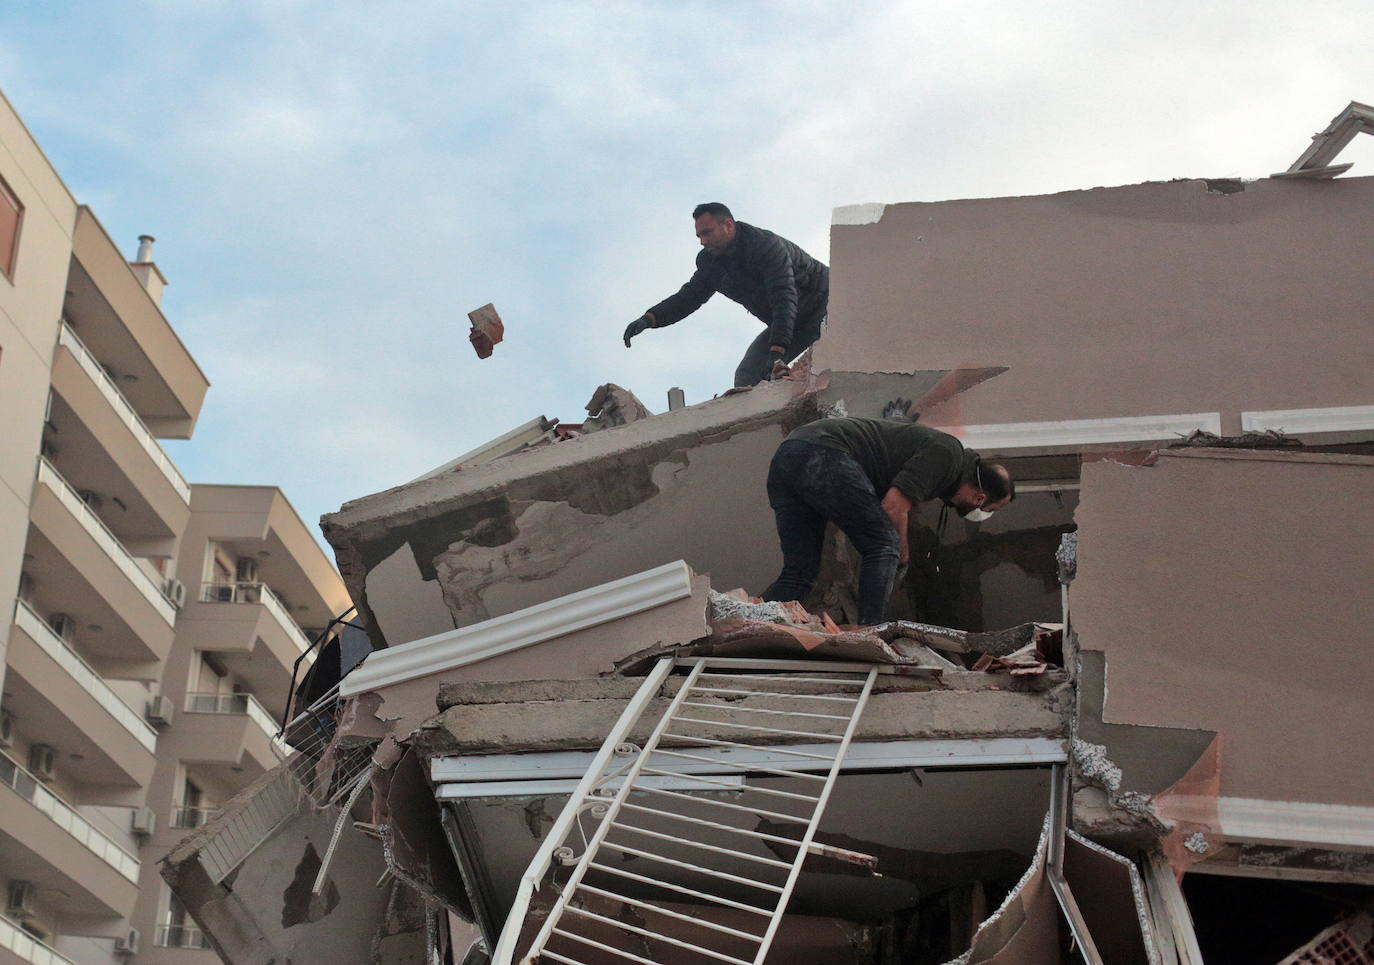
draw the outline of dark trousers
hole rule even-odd
[[[772,365],[770,352],[771,340],[771,329],[766,327],[750,344],[737,368],[734,377],[734,387],[751,386],[770,378]],[[791,343],[786,354],[788,361],[795,358],[819,338],[825,318],[805,322],[798,320]]]
[[[831,521],[847,536],[860,555],[858,623],[867,626],[882,623],[899,560],[900,542],[894,526],[881,505],[881,498],[859,464],[845,452],[797,440],[786,440],[780,445],[771,462],[767,482],[768,499],[775,516],[784,565],[778,579],[762,594],[765,601],[801,600],[810,591],[819,571],[826,524]]]

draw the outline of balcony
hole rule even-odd
[[[80,207],[72,240],[73,247],[64,312],[92,351],[121,375],[132,376],[124,393],[141,418],[159,438],[189,438],[209,383],[153,299],[131,269],[124,255],[87,207]]]
[[[178,806],[173,808],[171,824],[173,828],[194,829],[204,826],[217,817],[222,813],[222,808],[192,807]]]
[[[62,896],[59,913],[124,918],[131,912],[138,893],[139,860],[89,823],[79,812],[6,755],[0,753],[0,852],[6,856],[6,869]]]
[[[192,949],[207,949],[211,946],[204,934],[199,928],[185,925],[163,924],[157,926],[154,945],[160,947]]]
[[[71,352],[79,366],[84,370],[161,473],[185,503],[189,505],[191,494],[190,485],[154,437],[152,433],[125,397],[119,387],[78,337],[70,325],[64,320],[60,328],[58,344]]]
[[[129,658],[162,660],[171,645],[176,609],[157,581],[144,570],[113,533],[49,461],[40,457],[35,490],[30,510],[34,527],[41,532],[61,560],[50,561],[49,569],[62,571],[55,576],[73,583],[71,600],[81,600],[79,593],[93,591],[119,615],[145,653],[125,655]]]
[[[142,787],[152,777],[158,733],[143,719],[142,714],[125,703],[105,680],[22,599],[16,606],[7,657],[6,706],[18,719],[42,727],[42,732],[28,735],[82,757],[81,778],[84,783]]]
[[[177,723],[177,753],[181,760],[200,765],[215,781],[239,788],[274,767],[289,753],[289,748],[275,738],[278,724],[252,695],[245,693],[193,693],[187,694],[183,715]]]
[[[196,641],[197,648],[214,653],[224,668],[264,702],[275,720],[283,711],[295,662],[310,645],[310,640],[289,614],[287,607],[265,582],[203,583],[192,601],[183,610],[178,626]]]
[[[30,965],[77,965],[72,960],[62,955],[43,942],[36,940],[17,925],[5,918],[0,917],[0,951],[9,952],[20,962]]]

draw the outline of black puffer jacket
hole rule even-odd
[[[788,349],[797,323],[816,324],[826,315],[828,295],[828,268],[796,245],[774,233],[739,221],[735,241],[728,252],[717,256],[704,249],[697,256],[695,273],[681,289],[649,310],[658,329],[675,323],[699,308],[717,291],[739,304],[770,327],[771,343]]]

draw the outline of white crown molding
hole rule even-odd
[[[693,575],[685,562],[680,560],[630,576],[478,623],[375,652],[341,681],[339,693],[345,697],[463,666],[661,606],[691,596]]]
[[[1261,431],[1275,430],[1289,434],[1304,433],[1362,431],[1374,430],[1374,405],[1349,406],[1241,412],[1242,431]]]
[[[1222,796],[1214,799],[1203,797],[1178,797],[1156,802],[1156,809],[1167,818],[1205,824],[1219,821],[1221,834],[1230,841],[1306,846],[1374,848],[1374,807],[1283,801]]]
[[[958,432],[948,428],[967,446],[980,450],[1007,450],[1068,446],[1175,441],[1198,429],[1220,435],[1221,431],[1221,414],[1214,412],[1150,416],[997,424],[968,425]]]

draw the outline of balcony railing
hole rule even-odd
[[[59,344],[67,346],[82,367],[93,380],[129,429],[184,501],[190,503],[190,486],[112,379],[64,320],[59,333]]]
[[[210,948],[209,943],[201,929],[192,926],[168,924],[157,925],[155,936],[154,945],[161,947],[204,949]]]
[[[20,961],[37,965],[76,965],[73,961],[27,933],[18,925],[0,916],[0,950],[8,951],[18,957]]]
[[[12,788],[23,798],[47,816],[64,831],[132,882],[137,883],[139,875],[139,860],[94,827],[71,806],[49,790],[35,777],[4,754],[0,752],[0,783]]]
[[[228,603],[260,603],[266,608],[302,652],[310,647],[311,641],[287,611],[286,606],[267,584],[260,582],[212,582],[202,584],[201,600],[205,602]]]
[[[101,676],[78,654],[34,611],[23,600],[19,600],[16,607],[14,622],[26,633],[86,691],[107,712],[150,752],[155,752],[157,731],[119,698]]]
[[[82,522],[83,526],[109,557],[158,611],[170,626],[175,622],[176,608],[151,577],[140,568],[133,558],[98,516],[86,505],[77,492],[45,458],[39,457],[38,480],[52,489],[64,505]]]
[[[191,829],[202,827],[223,812],[221,808],[191,807],[179,807],[173,808],[172,821],[172,827]]]
[[[192,713],[204,713],[234,715],[246,715],[255,722],[271,741],[274,747],[284,755],[289,752],[289,748],[276,737],[278,727],[276,722],[268,712],[250,693],[194,693],[187,694],[186,711]]]

